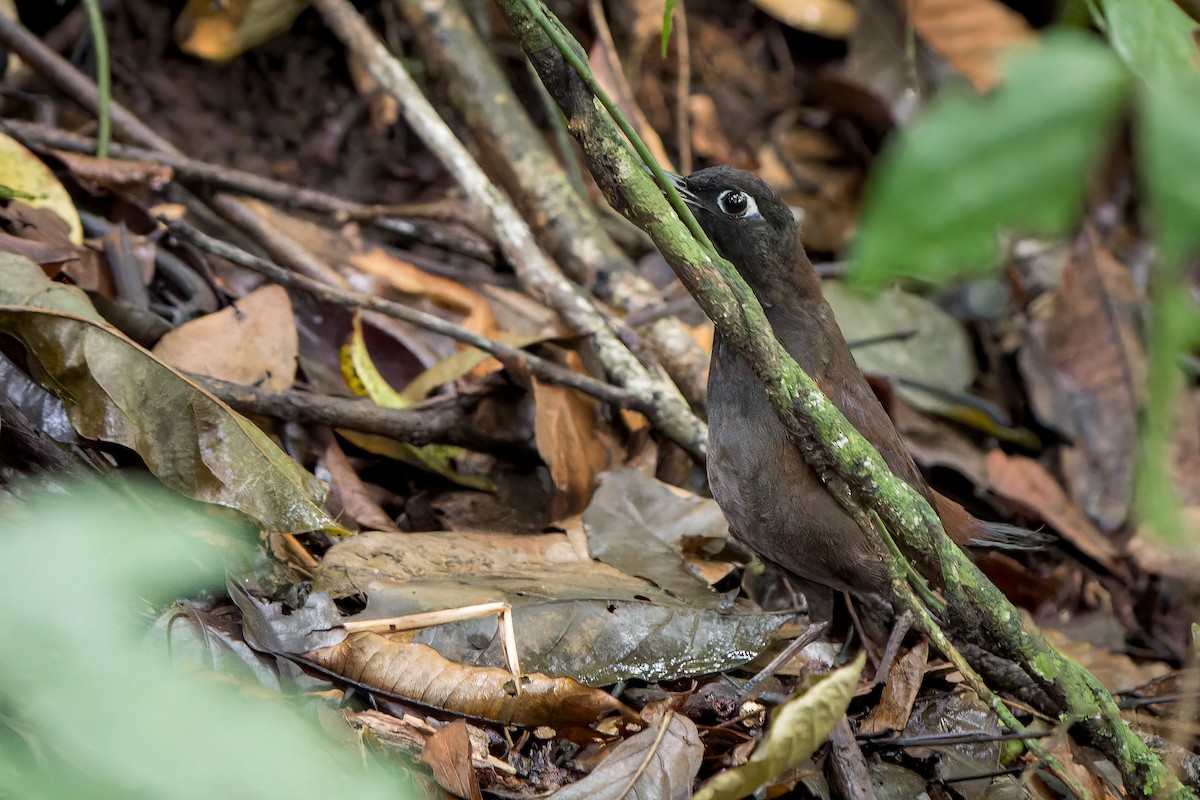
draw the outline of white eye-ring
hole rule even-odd
[[[720,209],[731,217],[740,218],[754,217],[759,216],[758,206],[754,198],[744,191],[737,189],[726,189],[718,196],[717,203]]]

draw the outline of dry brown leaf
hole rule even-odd
[[[1031,402],[1039,420],[1074,442],[1062,450],[1062,470],[1068,490],[1085,514],[1107,533],[1120,529],[1128,519],[1133,493],[1133,480],[1138,442],[1138,415],[1143,402],[1146,355],[1140,332],[1141,301],[1129,270],[1098,244],[1094,231],[1083,232],[1063,269],[1051,304],[1044,316],[1031,318],[1017,362],[1028,380]]]
[[[845,38],[854,30],[858,19],[858,14],[854,5],[846,0],[753,0],[754,4],[763,11],[791,27],[830,38]]]
[[[277,391],[288,389],[293,385],[299,345],[295,321],[287,292],[280,286],[265,286],[245,296],[226,309],[189,322],[166,334],[153,350],[155,356],[178,369],[241,384],[250,384]]]
[[[549,469],[555,488],[555,496],[552,502],[551,517],[557,520],[582,511],[590,500],[598,474],[612,466],[613,457],[601,442],[595,402],[572,389],[551,385],[533,378],[535,409],[535,442],[539,454]]]
[[[993,491],[1021,508],[1030,515],[1047,523],[1082,552],[1118,576],[1128,580],[1130,576],[1124,564],[1119,561],[1117,548],[1093,526],[1069,498],[1055,479],[1039,462],[1026,457],[1009,455],[997,448],[988,453],[985,461],[989,484]]]
[[[349,262],[364,272],[384,280],[399,291],[409,294],[428,297],[435,302],[452,310],[467,314],[459,325],[478,334],[489,335],[495,330],[495,319],[489,304],[482,296],[455,281],[422,271],[410,263],[387,253],[378,248],[371,248],[366,251],[349,256]]]
[[[428,739],[420,759],[431,768],[435,780],[445,789],[456,797],[466,800],[482,800],[481,789],[472,764],[472,751],[468,726],[464,719],[456,719],[438,730]]]
[[[331,440],[324,452],[322,462],[329,475],[329,480],[334,494],[340,502],[345,513],[361,526],[367,529],[389,532],[400,532],[398,526],[370,496],[365,485],[358,474],[352,467],[344,452],[336,440]]]
[[[423,705],[461,715],[521,726],[587,726],[614,712],[628,719],[637,719],[634,712],[602,690],[586,687],[569,678],[552,678],[539,674],[522,676],[521,694],[516,696],[513,675],[502,669],[468,667],[448,661],[427,645],[394,643],[375,633],[351,634],[339,645],[307,653],[305,658],[318,666],[352,682]]]
[[[55,157],[64,162],[77,179],[99,190],[124,191],[142,189],[154,192],[162,192],[170,183],[174,175],[172,167],[147,161],[118,160],[59,150],[54,150]]]
[[[1035,36],[1024,17],[997,0],[908,0],[908,14],[913,26],[929,47],[957,69],[981,92],[990,89],[998,80],[997,67],[1000,59],[1018,46],[1033,41]]]
[[[928,654],[928,640],[923,640],[915,646],[902,652],[892,663],[879,703],[859,728],[860,734],[880,734],[889,731],[903,731],[907,724],[915,701],[923,681]]]

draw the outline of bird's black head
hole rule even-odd
[[[796,267],[796,259],[804,256],[799,241],[797,224],[790,209],[767,183],[754,174],[724,166],[715,166],[695,172],[685,177],[675,176],[673,182],[720,253],[733,264],[760,297],[764,297],[763,289],[788,276]]]

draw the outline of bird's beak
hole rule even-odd
[[[700,203],[699,198],[688,188],[686,178],[678,174],[671,172],[666,172],[666,176],[674,188],[677,190],[684,202],[693,207],[699,207]]]

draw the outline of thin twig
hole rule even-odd
[[[491,219],[499,246],[513,265],[524,288],[558,312],[573,330],[588,337],[607,373],[615,382],[653,402],[645,412],[655,427],[699,461],[705,457],[707,427],[694,415],[673,384],[654,374],[610,331],[602,314],[538,247],[529,228],[512,203],[499,192],[421,92],[401,62],[389,53],[348,0],[314,0],[313,4],[334,33],[357,56],[380,86],[399,100],[406,121],[436,155],[466,193]]]
[[[204,388],[243,414],[263,415],[289,421],[315,424],[380,435],[413,445],[442,444],[461,446],[474,450],[511,456],[529,444],[511,429],[484,430],[471,422],[470,414],[478,404],[477,399],[469,395],[448,400],[438,400],[404,409],[385,408],[369,400],[329,396],[300,390],[272,391],[253,386],[231,383],[205,376],[191,375]]]
[[[361,293],[330,286],[292,272],[234,246],[211,237],[184,223],[170,221],[168,228],[172,234],[208,252],[226,259],[237,265],[256,272],[285,287],[305,292],[332,304],[346,307],[370,310],[420,327],[483,350],[508,363],[524,363],[537,377],[554,384],[574,388],[604,402],[647,413],[652,401],[631,392],[576,372],[522,350],[482,336],[436,316],[392,302]]]
[[[402,218],[388,207],[357,203],[305,187],[300,187],[245,171],[192,159],[177,153],[113,144],[110,148],[110,157],[160,164],[171,168],[178,178],[199,191],[224,190],[261,199],[287,207],[307,210],[331,215],[337,222],[352,220],[365,222],[393,234],[421,241],[432,246],[490,264],[494,261],[491,245],[475,238],[449,234],[429,225]],[[96,152],[97,143],[95,139],[48,126],[22,121],[6,119],[0,121],[0,128],[28,145],[84,153]]]

